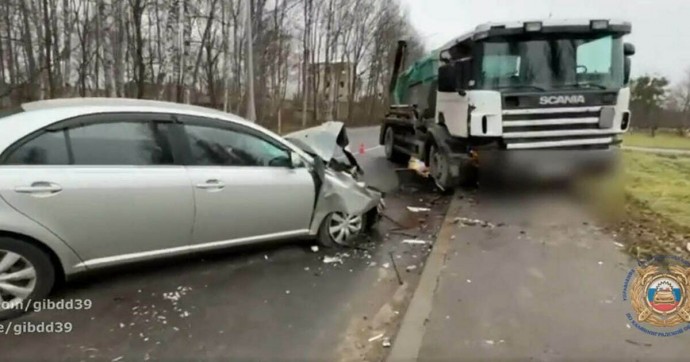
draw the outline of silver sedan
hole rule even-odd
[[[351,163],[333,157],[338,147],[346,150],[347,140],[342,123],[334,122],[289,136],[291,141],[231,114],[205,108],[162,102],[121,99],[82,99],[33,102],[0,116],[0,320],[21,311],[22,303],[46,297],[56,280],[92,269],[243,244],[290,238],[315,238],[327,247],[347,244],[375,220],[383,195],[358,180],[358,166],[349,153],[344,152]]]

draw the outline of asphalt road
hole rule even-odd
[[[354,129],[350,134],[353,152],[365,148],[365,153],[357,155],[366,173],[365,179],[373,185],[388,191],[386,215],[368,241],[359,249],[311,251],[311,242],[302,240],[237,249],[122,268],[90,276],[60,287],[50,299],[54,301],[90,301],[93,307],[88,310],[47,310],[36,312],[2,323],[7,334],[0,337],[1,360],[61,360],[65,361],[88,360],[124,361],[185,359],[248,360],[380,360],[385,351],[381,343],[393,334],[418,281],[429,247],[400,243],[407,238],[434,240],[449,199],[439,197],[428,184],[406,174],[397,172],[383,157],[382,148],[377,147],[378,128]],[[57,322],[71,323],[71,332],[33,333],[26,330],[26,326]],[[408,205],[432,207],[431,213],[414,214],[405,210]],[[341,256],[342,263],[324,264],[324,256]],[[398,231],[402,224],[405,230],[402,234]]]

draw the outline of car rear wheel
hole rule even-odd
[[[334,212],[327,216],[324,220],[319,231],[318,237],[320,244],[326,247],[330,247],[349,246],[354,239],[363,231],[366,224],[364,215],[350,215],[340,212]]]
[[[55,279],[55,271],[49,256],[38,248],[25,241],[7,237],[0,237],[0,321],[20,314],[27,309],[26,304],[37,300],[41,300],[47,296],[53,287]]]

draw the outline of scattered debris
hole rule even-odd
[[[690,243],[689,241],[686,245],[686,251],[687,249],[690,253]]]
[[[632,329],[631,328],[630,324],[626,324],[626,326],[628,329]]]
[[[304,269],[305,271],[309,271],[311,269],[309,267],[305,267]]]
[[[286,294],[290,294],[290,290],[286,290],[285,292]]]
[[[425,163],[417,158],[411,157],[408,164],[408,169],[415,171],[418,174],[423,177],[428,177],[429,175],[429,170]]]
[[[414,213],[426,212],[430,212],[431,210],[430,208],[418,207],[407,206],[407,210]]]
[[[332,263],[338,263],[343,264],[343,261],[341,257],[337,255],[335,256],[324,256],[323,261],[323,263],[329,264]]]
[[[387,338],[384,338],[382,342],[382,346],[385,348],[389,348],[391,345],[390,338],[386,337]]]
[[[317,252],[319,251],[319,247],[315,245],[311,246],[311,251],[316,253]]]
[[[603,261],[598,261],[598,265],[603,265]]]
[[[384,337],[384,333],[380,333],[382,334],[379,334],[370,338],[369,338],[368,342],[373,342]]]
[[[369,266],[372,267],[374,267],[378,264],[375,262],[370,262]]]
[[[467,283],[471,283],[472,282],[471,279],[467,279],[467,281],[466,279]]]
[[[384,263],[383,262],[382,267],[386,269],[389,268],[390,264],[391,263]]]
[[[415,265],[411,265],[406,267],[406,271],[409,272],[416,269],[418,267]]]
[[[455,234],[454,236],[453,234],[450,239],[453,240],[456,238]]]
[[[396,264],[393,256],[393,252],[389,252],[389,254],[395,273],[398,280],[399,285],[403,285],[403,281],[402,280]]]
[[[268,260],[268,255],[265,254],[264,257],[265,260]]]
[[[493,345],[495,344],[494,340],[485,340],[484,342],[489,345]]]
[[[623,244],[619,242],[614,242],[614,245],[619,248],[623,248],[625,247],[624,244]]]
[[[416,239],[405,239],[401,242],[404,243],[411,244],[424,245],[428,244],[428,242],[424,240]]]
[[[411,238],[415,238],[418,236],[416,235],[399,230],[391,230],[390,233],[395,234],[406,236]]]
[[[124,357],[123,356],[119,356],[111,360],[111,362],[117,362],[123,360]]]
[[[641,346],[650,347],[653,345],[650,343],[642,343],[634,341],[629,339],[625,339],[626,342],[631,344]]]
[[[492,223],[487,221],[462,217],[456,217],[452,222],[456,224],[460,223],[464,225],[471,226],[480,226],[485,227],[494,228],[497,226]]]

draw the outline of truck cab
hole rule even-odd
[[[391,86],[392,109],[382,124],[380,141],[385,147],[387,156],[394,161],[405,161],[410,157],[420,158],[429,165],[431,174],[440,186],[452,188],[469,176],[469,166],[497,157],[519,160],[526,164],[535,163],[544,156],[559,164],[566,158],[588,160],[603,158],[620,142],[619,136],[629,128],[631,118],[629,107],[630,56],[634,55],[634,47],[622,39],[631,32],[631,23],[614,20],[545,20],[480,25],[471,32],[458,37],[413,64],[401,74],[394,74]],[[401,43],[398,52],[403,63],[405,43]]]

